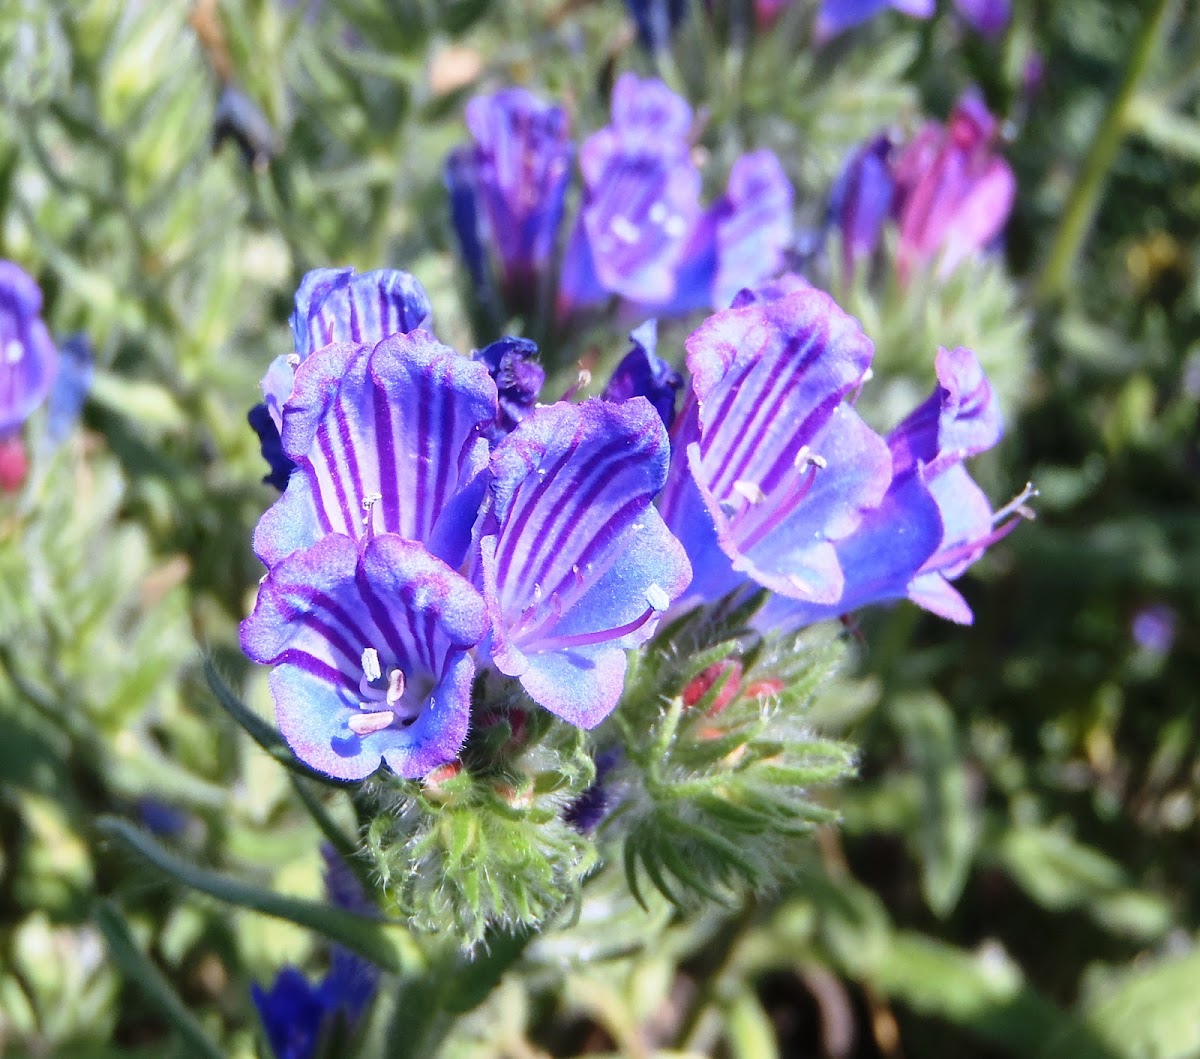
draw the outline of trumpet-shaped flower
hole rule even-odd
[[[632,348],[616,367],[602,395],[603,400],[623,401],[640,396],[650,401],[669,431],[674,421],[676,396],[682,385],[682,378],[671,366],[657,356],[657,320],[649,320],[630,333]]]
[[[618,78],[613,92],[611,124],[590,136],[582,146],[580,158],[584,184],[583,205],[567,248],[560,285],[560,307],[567,311],[601,301],[611,292],[643,304],[668,303],[675,295],[677,270],[699,213],[700,174],[691,160],[688,137],[693,118],[690,106],[661,82],[627,73]]]
[[[879,246],[884,226],[891,213],[895,196],[895,183],[889,163],[893,147],[888,136],[880,135],[857,149],[850,158],[830,193],[829,221],[838,229],[841,239],[844,270],[848,275],[859,260],[870,258]]]
[[[488,632],[484,601],[470,583],[416,543],[383,533],[359,543],[334,533],[278,562],[263,581],[253,613],[241,624],[241,646],[251,660],[275,666],[269,681],[281,733],[299,759],[318,771],[346,781],[366,778],[384,762],[398,775],[414,779],[455,758],[467,733],[474,663],[468,652]]]
[[[524,88],[510,88],[472,99],[466,107],[466,122],[475,144],[456,150],[448,161],[447,185],[462,198],[453,212],[459,239],[469,264],[476,255],[482,259],[472,268],[481,280],[485,270],[480,250],[488,246],[494,252],[507,304],[525,310],[534,304],[538,283],[553,258],[574,153],[566,112],[560,107],[546,103]]]
[[[326,346],[305,360],[296,371],[293,393],[284,410],[282,437],[283,453],[297,464],[282,498],[262,517],[253,539],[256,552],[267,566],[333,532],[358,540],[382,532],[424,543],[431,552],[456,567],[462,562],[485,483],[481,475],[489,457],[486,436],[497,419],[497,391],[485,365],[461,356],[422,330],[395,335],[375,345],[340,343]]]
[[[836,603],[846,583],[835,548],[884,497],[891,479],[887,446],[842,399],[862,382],[874,349],[855,320],[840,309],[827,294],[805,285],[786,283],[760,301],[747,294],[733,308],[713,315],[688,338],[686,346],[693,385],[672,431],[672,468],[660,505],[667,524],[684,543],[696,573],[688,601],[711,600],[752,582],[789,598],[819,603]]]
[[[612,711],[621,694],[626,667],[625,650],[650,638],[661,615],[684,590],[691,576],[687,557],[651,505],[667,474],[668,441],[660,417],[643,397],[621,402],[591,401],[578,405],[560,403],[533,411],[499,444],[491,460],[492,486],[481,522],[480,575],[492,625],[489,654],[496,669],[519,680],[534,701],[573,724],[591,728]]]
[[[979,96],[970,92],[959,101],[945,126],[930,122],[897,155],[892,168],[896,183],[895,214],[900,230],[896,264],[903,278],[919,265],[936,262],[939,277],[946,277],[967,257],[989,246],[1001,233],[1012,210],[1016,190],[1015,177],[1007,161],[994,150],[1000,127]]]
[[[57,350],[41,317],[42,294],[34,279],[13,262],[0,260],[0,437],[14,432],[45,399],[55,379],[58,359]]]
[[[994,515],[986,498],[962,466],[962,460],[994,447],[1003,432],[994,393],[974,354],[964,348],[940,350],[936,362],[938,385],[931,396],[890,433],[888,443],[892,459],[892,482],[881,505],[866,514],[855,532],[837,543],[838,558],[847,581],[838,601],[820,604],[772,598],[757,618],[764,627],[793,627],[844,614],[867,605],[909,597],[930,611],[963,624],[973,620],[969,607],[949,582],[963,573],[989,545],[1015,527],[1020,502]]]

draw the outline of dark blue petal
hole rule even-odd
[[[506,336],[475,352],[474,358],[485,365],[497,388],[499,405],[498,424],[503,431],[509,431],[528,414],[536,404],[545,380],[545,371],[537,361],[538,351],[536,344],[530,340],[511,336]]]
[[[841,238],[845,270],[848,275],[857,262],[871,257],[879,246],[884,225],[890,215],[895,195],[895,184],[889,164],[892,145],[887,135],[881,135],[856,150],[847,163],[830,193],[829,221],[838,228]]]
[[[618,365],[602,395],[603,400],[623,401],[642,396],[649,400],[663,421],[669,431],[675,419],[676,394],[682,386],[682,379],[679,373],[656,355],[657,337],[657,321],[649,320],[629,334],[633,347]]]
[[[251,408],[247,416],[249,424],[259,437],[261,453],[270,470],[262,482],[273,486],[282,492],[286,489],[291,474],[295,467],[294,462],[284,453],[278,429],[265,403],[259,403]]]
[[[279,972],[270,990],[265,991],[255,983],[251,988],[251,994],[276,1059],[312,1059],[315,1055],[327,1009],[319,990],[314,988],[296,968],[286,967]]]
[[[466,146],[450,152],[444,167],[444,184],[448,194],[452,226],[456,235],[461,256],[471,278],[476,291],[483,291],[487,284],[487,257],[482,229],[478,166],[474,151]]]
[[[687,12],[688,0],[626,0],[626,7],[636,26],[640,44],[648,51],[653,53],[669,48],[672,34]]]

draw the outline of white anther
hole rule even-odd
[[[676,214],[667,219],[663,226],[665,233],[673,238],[681,237],[687,230],[687,222],[683,216]]]
[[[388,686],[386,694],[386,702],[389,707],[395,707],[400,701],[404,694],[406,686],[406,678],[402,670],[394,667],[388,674]]]
[[[16,364],[23,358],[25,350],[22,344],[14,338],[7,343],[4,352],[4,359],[9,364]]]
[[[653,224],[660,225],[666,220],[668,215],[666,206],[660,201],[656,201],[651,207],[648,212],[648,218]]]
[[[381,731],[389,727],[395,719],[393,711],[380,711],[376,712],[351,715],[347,723],[352,732],[360,736],[366,735]]]
[[[670,605],[670,599],[665,590],[657,584],[651,584],[647,589],[645,594],[647,602],[650,608],[658,612],[666,611]]]
[[[382,672],[379,657],[377,652],[374,648],[368,647],[363,652],[361,658],[364,676],[367,682],[371,683],[380,679]]]
[[[798,469],[802,469],[810,465],[820,469],[827,467],[827,460],[823,457],[812,452],[806,444],[796,454],[794,461],[794,466]]]
[[[752,505],[757,505],[761,503],[766,499],[766,495],[758,484],[754,482],[746,480],[735,480],[732,486],[733,490],[743,497]]]
[[[794,573],[787,576],[787,580],[794,588],[803,593],[808,594],[812,593],[812,585]]]
[[[373,508],[375,504],[382,500],[382,494],[377,492],[365,494],[360,504],[364,510],[363,525],[367,525],[371,522]]]
[[[299,355],[295,353],[287,355],[286,360],[287,364],[294,369],[300,365],[301,359]]]

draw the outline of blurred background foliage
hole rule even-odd
[[[812,6],[797,1],[773,28],[755,34],[733,0],[704,19],[697,1],[660,73],[704,111],[705,178],[717,189],[738,151],[771,145],[796,185],[798,224],[815,232],[846,151],[876,130],[945,114],[963,86],[978,83],[1007,126],[1020,191],[1001,262],[971,265],[935,291],[827,280],[878,341],[877,427],[930,386],[935,345],[975,345],[1004,395],[1009,437],[981,474],[995,496],[1037,482],[1040,518],[997,547],[964,586],[978,620],[963,631],[907,606],[862,616],[843,675],[819,694],[811,717],[821,734],[859,747],[859,778],[823,796],[843,822],[804,839],[796,881],[751,902],[679,915],[651,889],[640,908],[613,864],[590,881],[575,917],[469,981],[446,1046],[449,1055],[650,1054],[1186,1057],[1200,1054],[1200,757],[1200,9],[1181,0],[1017,1],[1013,25],[999,43],[968,34],[948,9],[927,24],[888,14],[818,52],[806,37]],[[615,72],[652,69],[618,0],[164,0],[0,0],[0,252],[38,277],[56,335],[85,330],[97,350],[97,375],[81,428],[61,446],[36,445],[26,488],[0,498],[0,1049],[15,1056],[266,1055],[248,989],[290,962],[318,971],[326,952],[304,928],[307,899],[321,899],[319,831],[303,802],[319,801],[333,827],[355,823],[345,796],[317,793],[232,725],[202,678],[204,659],[266,717],[265,679],[241,660],[234,635],[260,574],[247,540],[270,495],[245,413],[266,363],[289,347],[286,319],[299,276],[319,264],[407,268],[432,292],[439,335],[462,350],[488,341],[504,322],[481,321],[453,255],[440,162],[463,136],[462,105],[473,91],[518,81],[567,100],[578,135],[601,126]],[[623,327],[610,321],[546,347],[561,379],[624,352]],[[426,958],[400,927],[353,939],[410,984]],[[150,864],[111,817],[131,819],[192,874],[193,891]],[[365,1027],[367,1054],[409,1054],[382,1014]],[[659,353],[678,358],[687,323],[664,327]],[[1031,89],[1024,74],[1036,54],[1046,75]]]

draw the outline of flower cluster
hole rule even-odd
[[[881,135],[856,150],[831,193],[830,215],[841,236],[844,268],[848,274],[878,251],[885,223],[893,220],[898,231],[895,265],[902,281],[919,268],[934,265],[940,279],[949,275],[963,260],[991,246],[1002,232],[1012,210],[1016,188],[1012,167],[996,150],[1000,125],[977,94],[969,92],[960,99],[945,125],[928,121],[907,143],[896,147],[887,135]]]
[[[701,175],[693,156],[694,115],[688,103],[661,82],[627,73],[619,76],[613,89],[611,123],[585,139],[578,152],[583,198],[566,243],[557,284],[557,307],[563,317],[617,297],[649,314],[663,315],[727,306],[737,291],[770,278],[782,270],[792,237],[793,189],[774,153],[764,150],[748,153],[734,162],[725,194],[707,207],[701,205]],[[529,312],[551,274],[574,155],[565,111],[521,89],[507,89],[471,101],[466,120],[474,142],[452,152],[445,166],[452,216],[462,254],[477,285],[486,289],[494,271],[506,304],[513,312]]]
[[[297,296],[294,357],[274,364],[263,383],[268,407],[278,414],[281,453],[294,465],[282,498],[261,518],[253,547],[267,568],[253,613],[242,625],[242,645],[251,659],[275,666],[270,682],[281,732],[304,763],[342,780],[363,779],[384,763],[401,776],[420,777],[457,756],[468,732],[475,675],[486,669],[518,682],[532,701],[574,725],[592,728],[613,710],[623,691],[628,651],[652,638],[662,616],[766,588],[771,595],[761,621],[794,626],[903,596],[953,620],[970,621],[970,611],[950,583],[1011,525],[1020,505],[995,514],[961,462],[998,441],[1000,425],[990,386],[969,350],[942,350],[935,393],[885,440],[854,412],[853,398],[866,379],[874,347],[858,325],[827,296],[794,275],[737,295],[731,308],[712,315],[687,341],[688,386],[676,414],[681,377],[657,356],[654,325],[644,326],[599,399],[541,405],[534,344],[507,337],[468,358],[441,344],[428,329],[428,299],[405,273],[322,270],[307,276]]]

